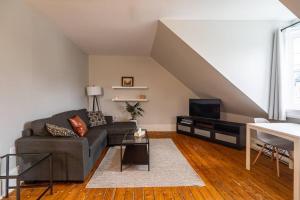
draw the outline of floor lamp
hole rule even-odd
[[[99,86],[88,86],[87,89],[87,95],[93,97],[93,112],[94,112],[97,110],[95,109],[97,105],[98,111],[100,111],[100,109],[98,101],[98,96],[101,96],[102,94],[102,88]]]

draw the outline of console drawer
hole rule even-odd
[[[188,126],[178,125],[178,130],[190,133],[191,131],[191,127]]]
[[[227,142],[233,144],[237,144],[237,137],[223,134],[221,133],[217,133],[216,131],[215,135],[215,139],[220,141]]]
[[[208,138],[212,137],[211,136],[211,132],[206,130],[195,128],[194,129],[194,134]]]
[[[241,123],[223,120],[224,119],[219,119],[205,118],[197,116],[177,116],[177,123],[176,130],[178,134],[182,134],[195,137],[204,140],[220,144],[238,149],[242,149],[245,147],[246,139],[246,123]]]

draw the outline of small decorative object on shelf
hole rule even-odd
[[[143,137],[145,135],[146,131],[141,129],[140,127],[134,134],[135,137]]]
[[[135,90],[133,89],[138,90],[143,90],[141,89],[145,90],[149,88],[146,86],[135,86],[131,87],[119,86],[112,86],[112,89],[130,89]]]
[[[123,76],[121,80],[122,87],[133,87],[134,85],[134,77],[125,77]]]
[[[144,110],[141,108],[141,104],[138,102],[133,105],[132,105],[128,102],[127,101],[125,102],[126,106],[126,111],[130,113],[131,117],[131,120],[136,120],[138,116],[139,117],[142,117],[143,115]]]
[[[146,99],[146,95],[139,95],[138,98],[141,99]]]

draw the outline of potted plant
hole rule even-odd
[[[131,114],[131,119],[129,120],[137,122],[137,117],[139,117],[143,116],[143,114],[144,110],[141,107],[141,105],[138,101],[136,104],[132,105],[128,102],[124,102],[126,103],[126,111],[129,112],[130,116]]]

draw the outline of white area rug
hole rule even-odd
[[[156,187],[179,186],[204,186],[205,184],[193,169],[178,149],[171,139],[150,139],[150,171],[147,170],[147,165],[139,165],[123,166],[123,172],[120,172],[120,147],[111,147],[108,151],[100,165],[87,185],[87,188],[111,188],[134,187]]]

